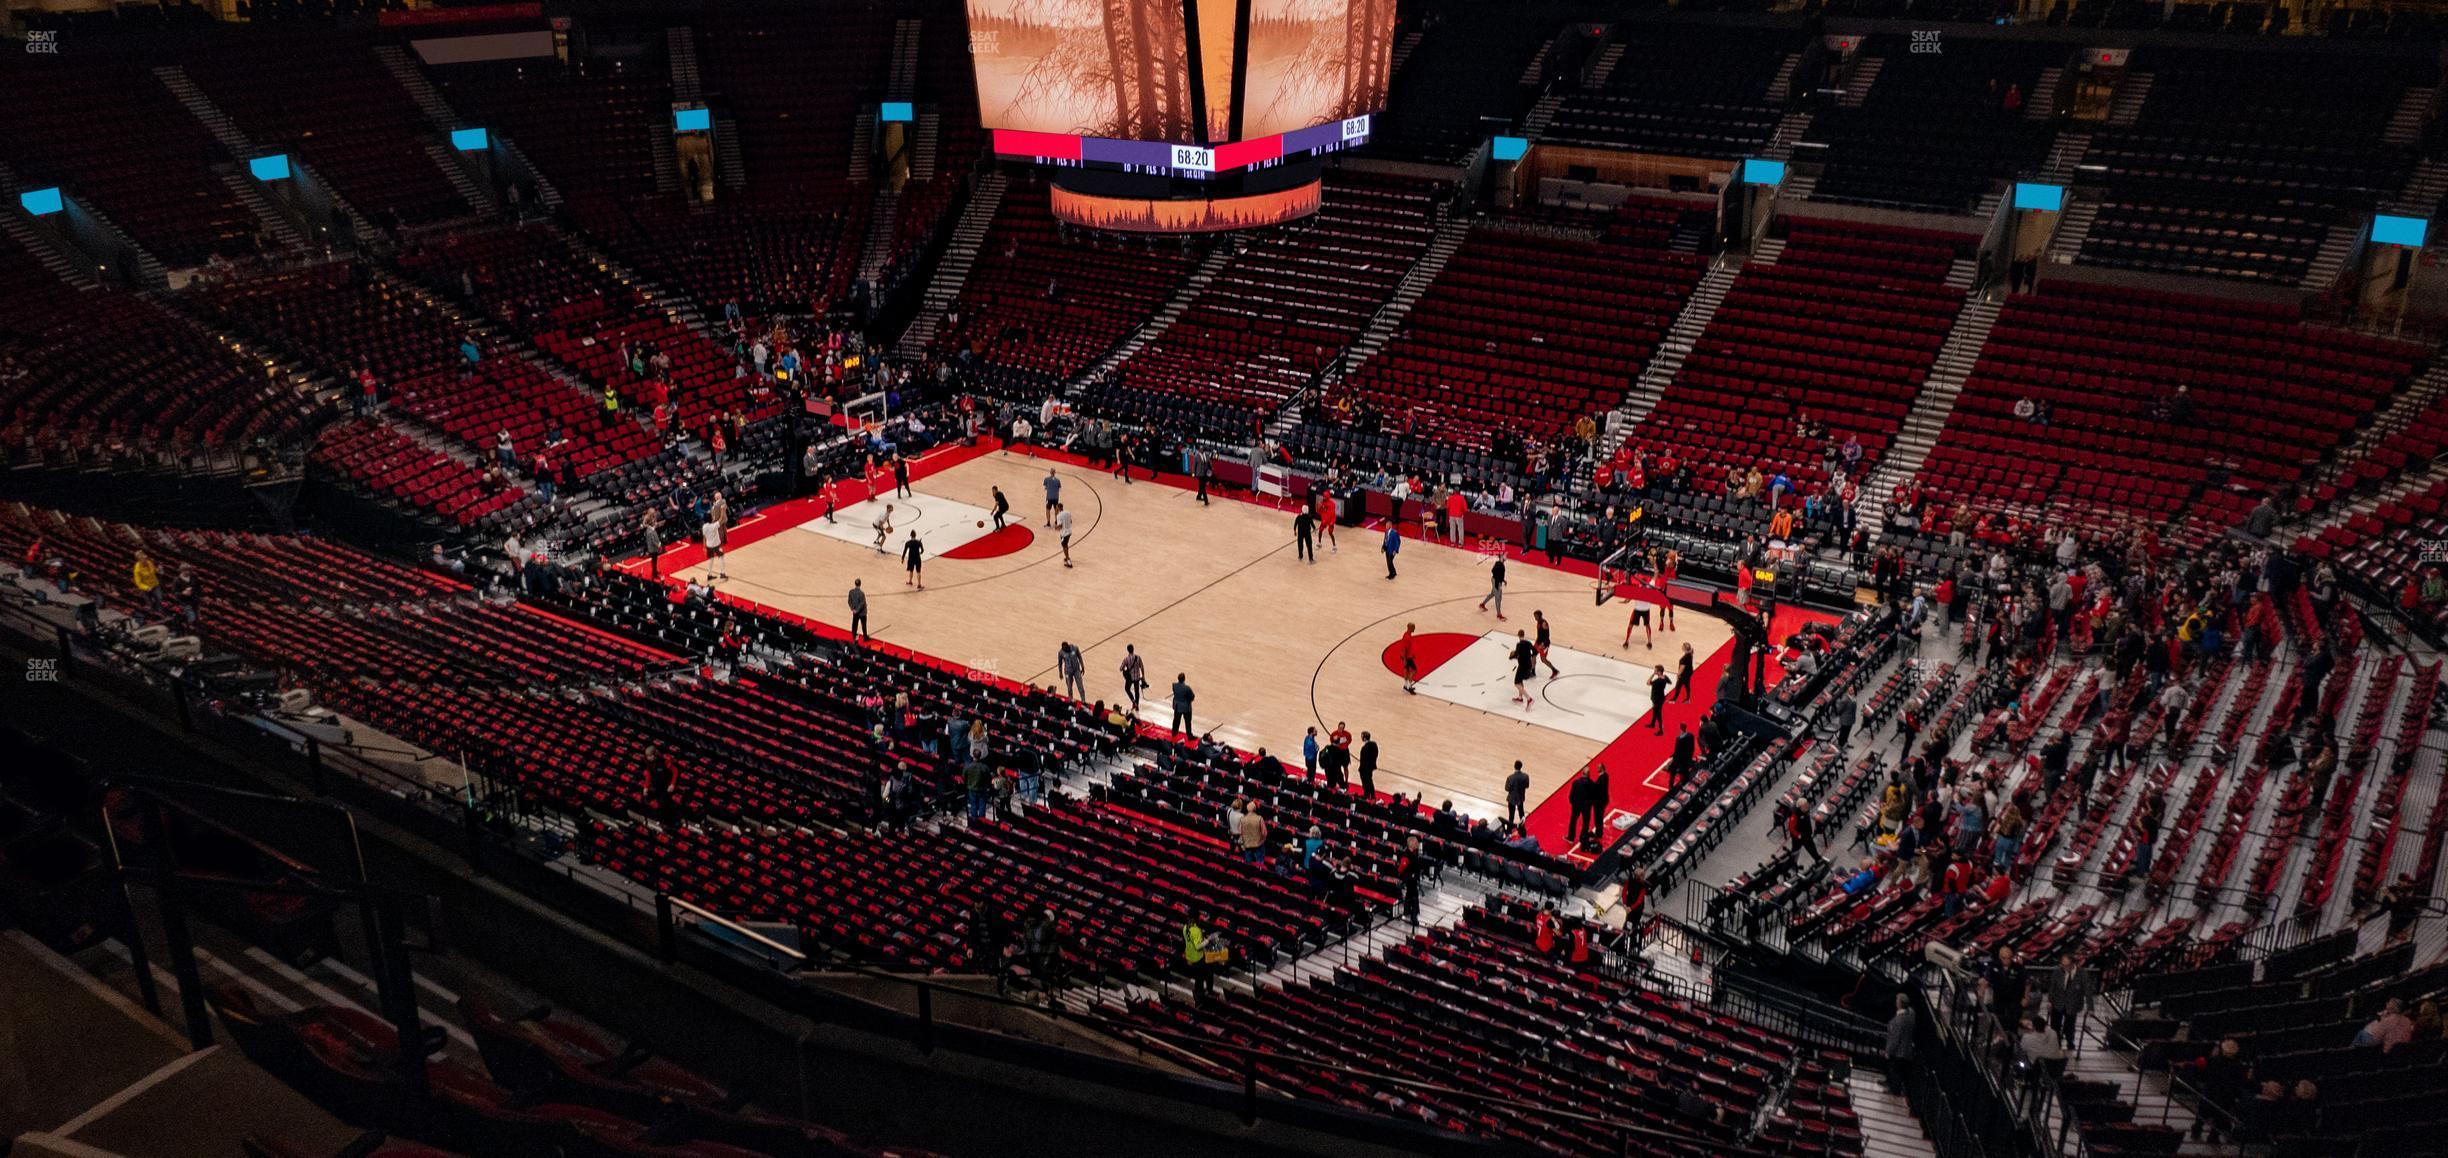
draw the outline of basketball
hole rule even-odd
[[[986,524],[984,520],[978,520],[975,525],[979,528],[983,528]]]

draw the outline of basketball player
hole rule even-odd
[[[1631,593],[1633,606],[1629,614],[1623,647],[1628,648],[1632,630],[1636,627],[1642,631],[1645,647],[1654,647],[1651,606],[1643,596],[1647,593],[1637,579],[1625,583]]]
[[[1045,525],[1052,526],[1054,515],[1061,505],[1061,492],[1062,482],[1054,467],[1049,467],[1048,473],[1042,481],[1045,497]]]
[[[1527,632],[1517,630],[1517,641],[1511,652],[1514,668],[1514,691],[1513,701],[1520,703],[1528,711],[1533,705],[1533,700],[1525,685],[1535,676],[1538,659],[1536,648],[1527,637]]]
[[[707,554],[708,569],[718,578],[727,579],[727,562],[725,558],[726,529],[720,519],[709,517],[701,527],[701,538]]]
[[[1479,610],[1484,611],[1489,609],[1490,601],[1493,601],[1497,619],[1503,622],[1506,618],[1502,611],[1503,590],[1506,584],[1506,565],[1503,557],[1495,556],[1492,561],[1490,593],[1479,603]]]
[[[1550,679],[1559,677],[1561,673],[1550,657],[1551,639],[1551,628],[1549,622],[1544,618],[1542,610],[1534,609],[1535,651],[1540,661],[1544,663],[1550,673]]]
[[[1671,595],[1671,588],[1679,573],[1680,559],[1679,550],[1667,549],[1657,567],[1653,568],[1655,584],[1660,594],[1660,617],[1664,630],[1675,631],[1674,606]]]
[[[1340,553],[1335,531],[1339,509],[1330,491],[1321,491],[1317,504],[1317,517],[1319,526],[1330,549],[1330,553]]]
[[[1416,623],[1407,623],[1398,646],[1398,659],[1401,666],[1405,693],[1417,695],[1419,667],[1415,641]]]
[[[1054,524],[1057,530],[1064,568],[1073,568],[1070,550],[1072,540],[1073,517],[1065,506],[1058,503],[1054,505]]]
[[[904,544],[901,553],[904,560],[907,574],[905,585],[913,585],[919,590],[923,590],[922,566],[924,550],[917,531],[913,528]]]
[[[991,518],[994,529],[999,531],[1005,527],[1006,517],[1010,508],[1009,500],[998,486],[990,488],[992,492],[992,505]]]
[[[884,511],[875,519],[871,525],[875,533],[874,542],[875,553],[883,554],[885,544],[894,529],[891,520],[895,505],[888,504]]]

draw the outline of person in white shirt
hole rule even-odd
[[[1058,504],[1056,508],[1055,527],[1057,529],[1064,567],[1071,568],[1073,564],[1070,555],[1070,549],[1072,537],[1073,519],[1067,508]]]
[[[885,544],[894,529],[891,520],[896,507],[889,503],[882,514],[873,521],[872,526],[875,532],[874,547],[876,553],[883,554]]]
[[[707,561],[710,572],[717,577],[727,579],[727,564],[724,554],[726,535],[725,529],[719,519],[709,518],[701,527],[702,541],[707,553]]]

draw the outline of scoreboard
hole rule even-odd
[[[999,156],[1053,165],[1193,180],[1341,151],[1366,143],[1384,103],[1390,71],[1396,0],[967,0],[971,54],[983,123]]]
[[[1364,145],[1370,139],[1373,114],[1366,114],[1257,139],[1211,146],[999,129],[991,130],[993,152],[1000,156],[1056,166],[1104,167],[1153,176],[1206,179],[1222,173],[1267,166],[1288,159],[1319,156]]]

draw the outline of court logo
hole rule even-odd
[[[58,55],[59,51],[58,32],[49,30],[28,31],[25,49],[28,55]]]
[[[970,35],[969,50],[972,55],[999,55],[999,30],[973,30]]]
[[[1910,53],[1917,55],[1934,55],[1942,53],[1942,44],[1940,30],[1917,30],[1911,33]]]

